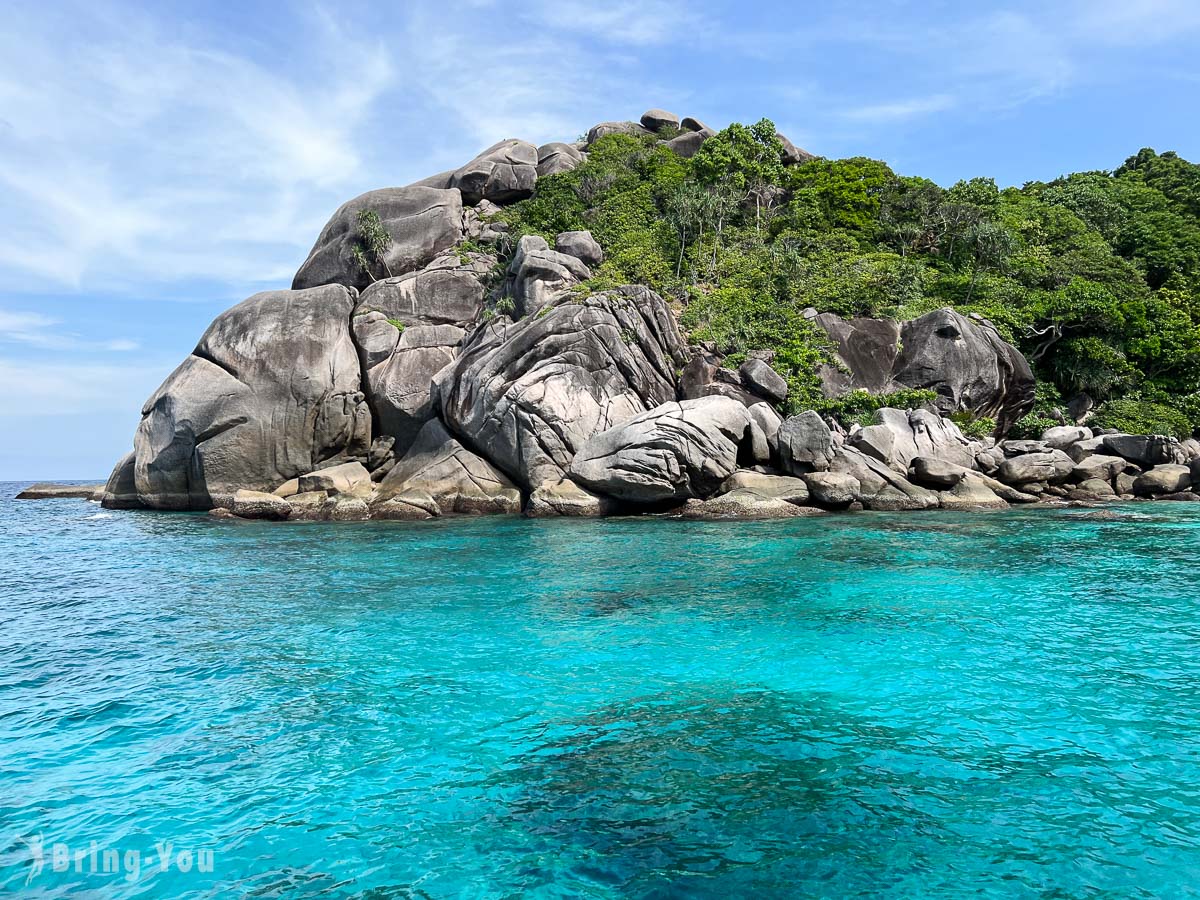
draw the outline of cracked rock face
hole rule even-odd
[[[520,493],[508,478],[486,460],[468,450],[450,435],[439,421],[433,420],[425,425],[408,453],[386,476],[379,487],[375,502],[378,507],[390,510],[399,505],[421,507],[423,498],[431,498],[439,515],[460,514],[517,513],[521,507]]]
[[[268,491],[333,459],[365,456],[371,440],[370,413],[361,390],[359,360],[347,326],[355,298],[348,289],[334,285],[302,291],[276,291],[257,294],[216,317],[193,352],[146,402],[135,438],[133,473],[138,502],[156,509],[205,509],[229,499],[239,489]]]
[[[667,304],[649,289],[631,287],[580,298],[562,297],[537,314],[514,323],[502,318],[473,332],[457,361],[435,376],[435,392],[440,398],[442,417],[451,430],[528,490],[561,480],[578,448],[591,436],[675,398],[675,369],[684,362],[687,353]]]
[[[457,243],[463,236],[462,196],[458,190],[415,185],[410,187],[380,189],[363,194],[342,205],[325,226],[305,261],[296,274],[292,287],[296,290],[336,283],[360,289],[366,288],[378,278],[398,276],[420,268]],[[370,273],[363,270],[354,253],[361,244],[358,216],[363,209],[375,211],[392,240],[382,261],[369,259]]]
[[[633,503],[650,503],[705,498],[719,491],[723,483],[737,470],[740,450],[748,442],[752,418],[744,405],[731,398],[714,396],[666,403],[590,438],[574,457],[570,467],[571,477],[590,489]]]
[[[502,204],[516,201],[532,195],[538,176],[539,150],[531,144],[515,139],[506,139],[495,144],[451,175],[449,185],[461,191],[463,202],[474,205],[484,200]]]
[[[990,324],[980,319],[970,319],[946,307],[905,323],[873,319],[843,319],[827,312],[813,319],[834,341],[842,369],[825,366],[820,371],[823,392],[830,397],[839,397],[859,388],[878,394],[906,388],[933,389],[937,394],[936,406],[943,415],[962,410],[995,419],[1001,434],[1033,407],[1034,377],[1022,353],[1004,341]]]

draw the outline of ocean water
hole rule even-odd
[[[0,894],[35,897],[1147,897],[1200,897],[1200,511],[1188,503],[990,513],[859,514],[779,522],[449,520],[430,523],[229,523],[201,515],[106,512],[84,501],[11,502],[17,485],[0,487]]]

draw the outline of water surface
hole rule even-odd
[[[1200,511],[1188,504],[1132,504],[1101,515],[1085,510],[853,515],[775,522],[445,520],[431,523],[225,523],[202,515],[106,512],[85,501],[10,502],[18,485],[0,487],[0,892],[40,897],[735,897],[1200,897]],[[212,872],[180,871],[179,853],[212,850]],[[90,844],[122,854],[116,872],[90,863]],[[52,859],[53,845],[84,853],[79,872]],[[40,834],[44,867],[35,870],[28,842]],[[172,843],[166,872],[155,849]]]

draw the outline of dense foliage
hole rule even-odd
[[[923,178],[898,176],[885,164],[871,159],[816,160],[787,168],[773,124],[765,120],[751,126],[733,125],[707,141],[690,161],[679,157],[652,139],[612,133],[594,144],[585,165],[539,181],[536,195],[504,213],[515,235],[537,232],[551,241],[562,230],[590,229],[607,254],[589,288],[644,282],[679,305],[692,338],[713,341],[736,362],[751,349],[775,349],[776,367],[790,380],[794,407],[822,407],[814,367],[829,359],[828,340],[802,314],[807,306],[844,315],[909,318],[946,305],[987,317],[1026,354],[1044,386],[1036,415],[1051,417],[1054,409],[1084,394],[1096,404],[1099,422],[1184,434],[1200,426],[1200,169],[1171,153],[1143,150],[1114,172],[1089,172],[1002,190],[989,178],[976,178],[945,189]]]

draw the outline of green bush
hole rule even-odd
[[[1090,424],[1100,428],[1111,428],[1133,434],[1156,434],[1172,436],[1183,439],[1191,436],[1195,426],[1186,414],[1177,409],[1160,403],[1150,402],[1136,396],[1107,401],[1097,409]]]

